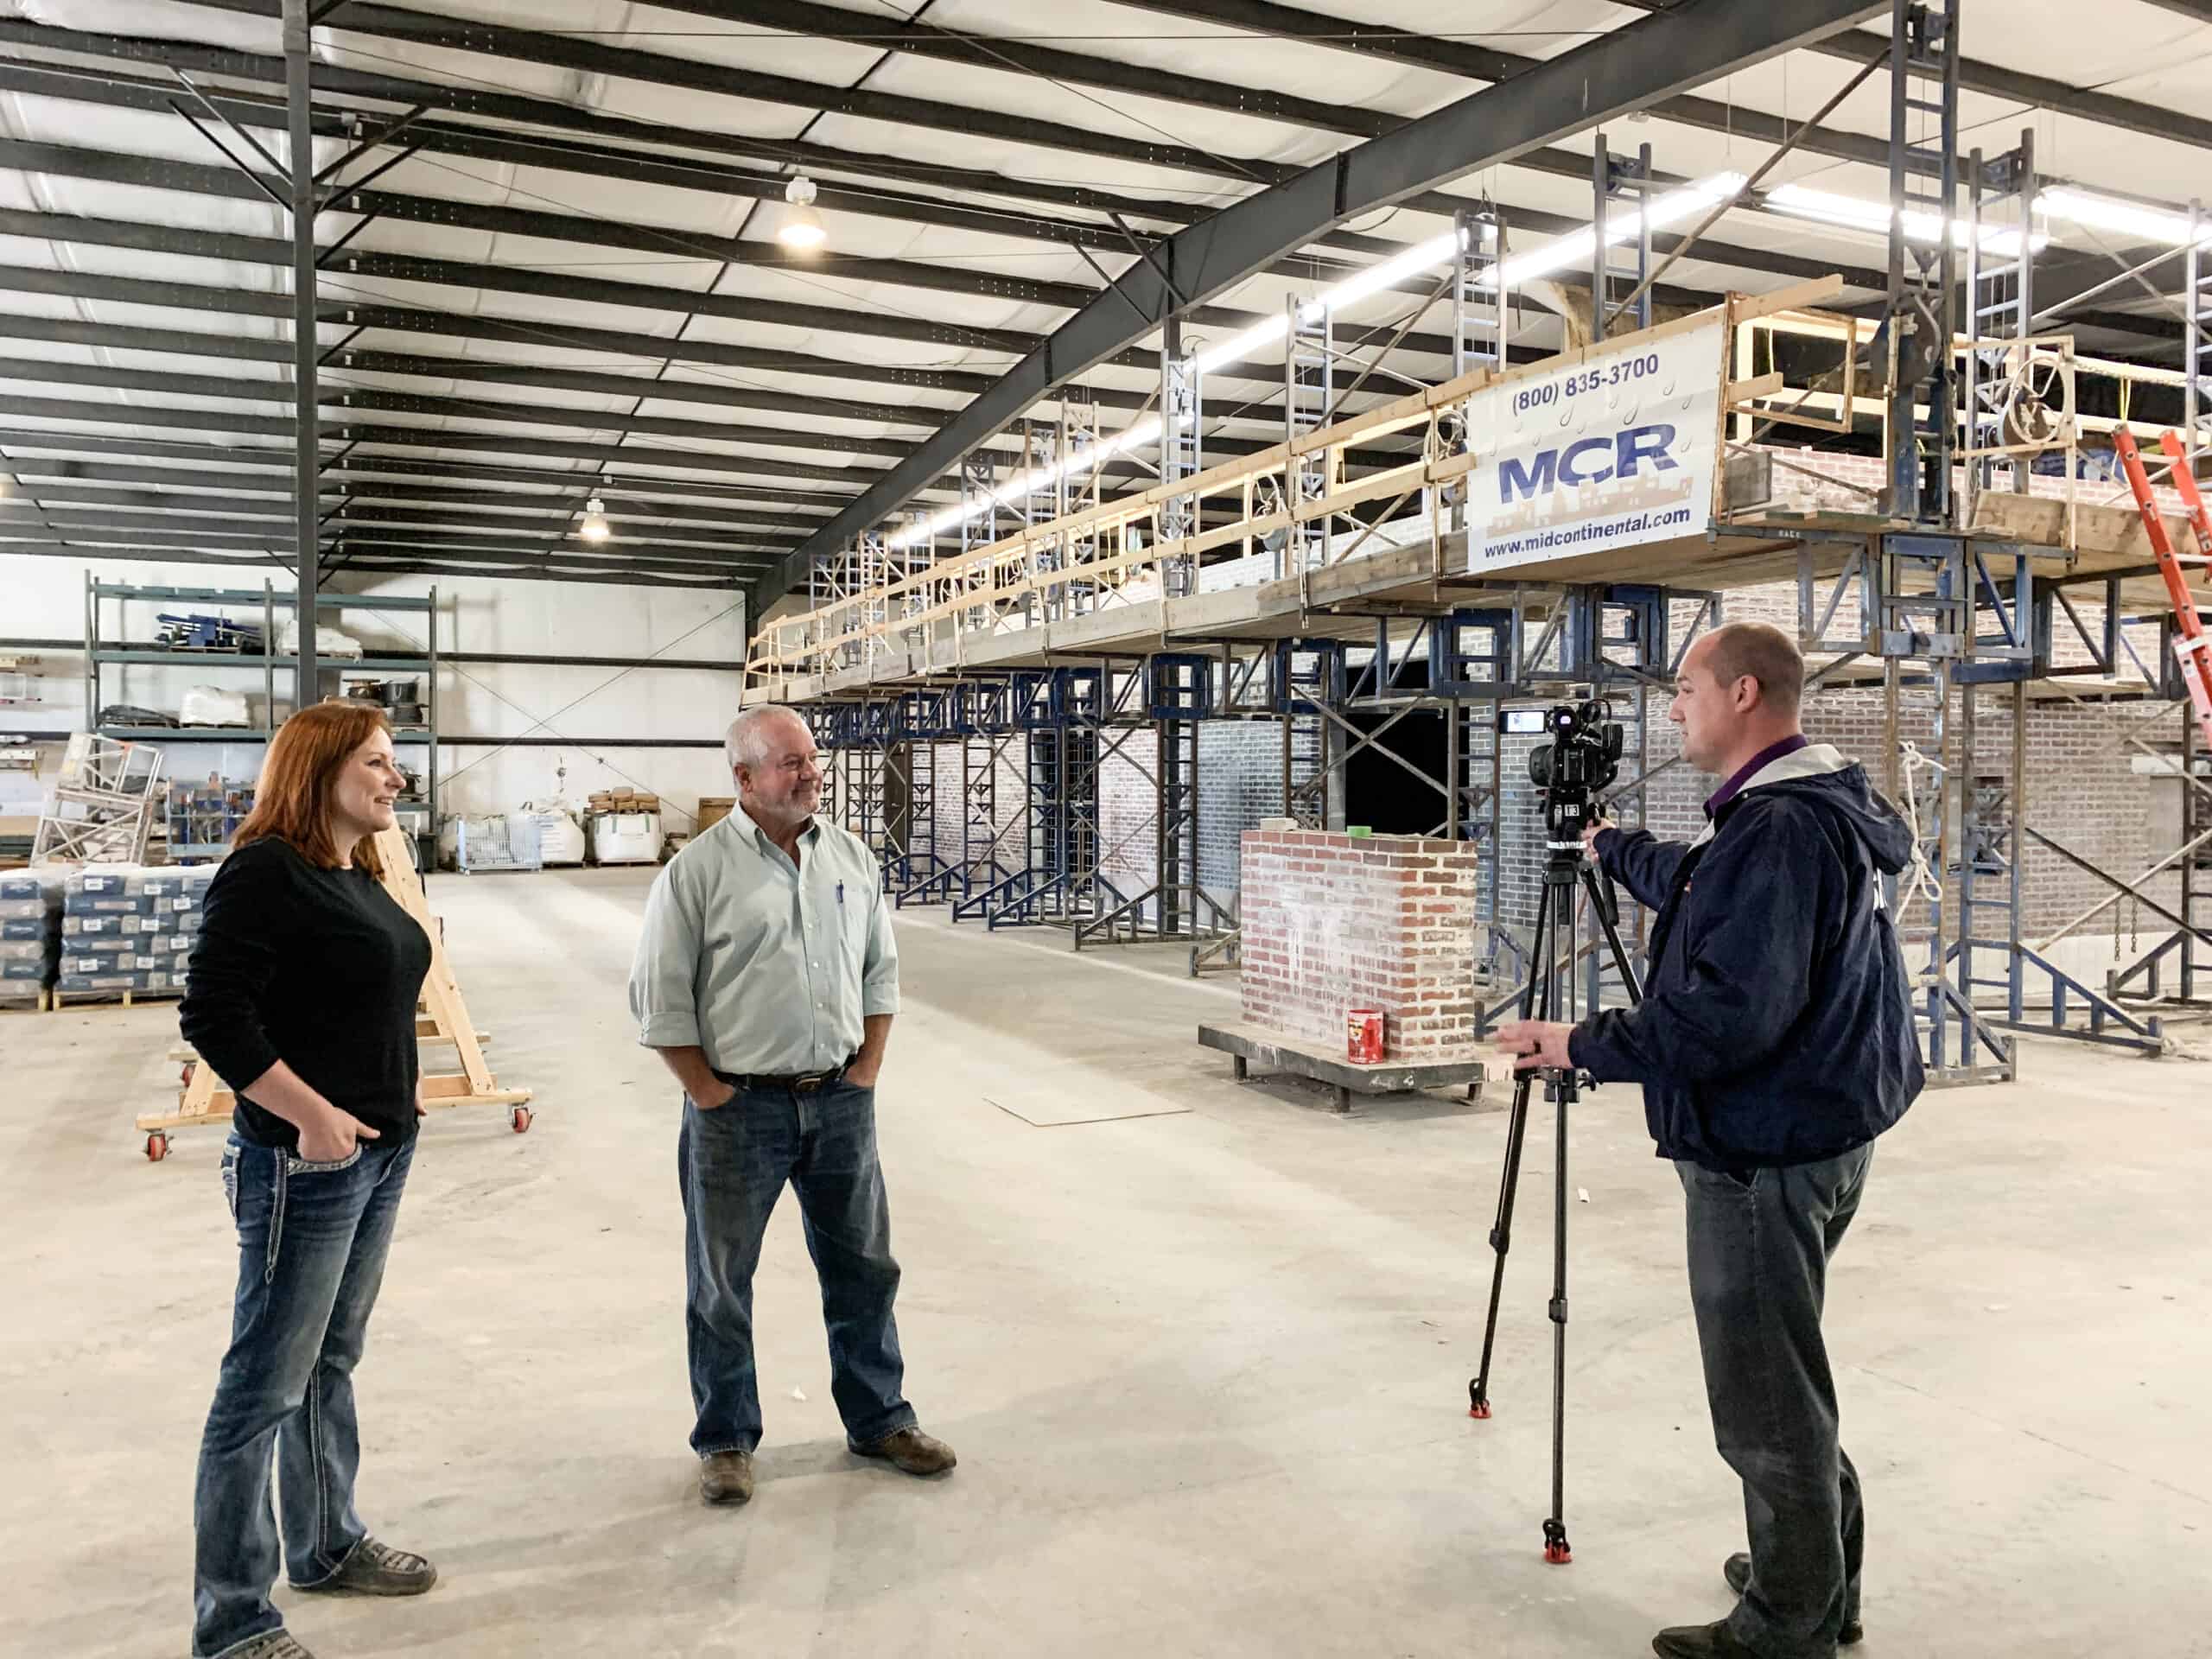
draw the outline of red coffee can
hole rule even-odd
[[[1348,1058],[1355,1064],[1379,1064],[1384,1058],[1385,1017],[1381,1010],[1368,1008],[1352,1008],[1347,1014]]]

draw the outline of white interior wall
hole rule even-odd
[[[416,598],[437,590],[440,652],[560,654],[728,661],[728,671],[442,663],[438,687],[438,726],[442,732],[482,737],[717,738],[739,706],[744,643],[744,601],[736,593],[455,577],[393,576],[366,580],[340,574],[326,589]],[[578,803],[592,790],[629,785],[662,796],[665,828],[688,831],[699,796],[732,793],[719,748],[594,747],[588,742],[558,747],[441,747],[440,810],[488,814],[553,798],[563,790]],[[0,555],[0,638],[81,639],[86,571],[106,582],[258,591],[259,576],[199,565]],[[103,697],[175,711],[184,690],[197,680],[251,693],[253,721],[264,720],[261,678],[245,669],[196,673],[189,665],[105,668]],[[42,652],[43,705],[0,712],[0,730],[68,734],[87,727],[81,652]],[[262,759],[257,744],[168,744],[171,776],[254,777]],[[369,655],[419,653],[423,613],[348,612],[333,621],[362,641]],[[258,622],[257,606],[108,602],[100,625],[104,639],[125,628],[131,640],[151,641],[158,609],[217,611]],[[0,772],[0,817],[33,812],[59,761],[59,747],[43,747],[38,775]],[[289,673],[278,673],[279,715],[289,709]]]

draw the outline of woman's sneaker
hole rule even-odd
[[[226,1655],[224,1659],[314,1659],[314,1656],[286,1630],[280,1629],[267,1634]]]

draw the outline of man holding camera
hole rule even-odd
[[[1904,957],[1884,901],[1883,880],[1913,857],[1912,833],[1853,762],[1799,730],[1803,658],[1787,634],[1761,623],[1717,628],[1685,654],[1669,718],[1681,728],[1684,759],[1725,782],[1706,802],[1707,830],[1688,844],[1598,823],[1584,836],[1595,859],[1655,914],[1643,1001],[1568,1025],[1527,1020],[1501,1027],[1498,1041],[1529,1064],[1640,1084],[1658,1154],[1674,1160],[1686,1195],[1689,1281],[1718,1450],[1743,1481],[1750,1549],[1725,1564],[1738,1606],[1719,1624],[1661,1630],[1652,1646],[1665,1659],[1830,1659],[1839,1644],[1858,1642],[1864,1523],[1857,1473],[1839,1444],[1837,1399],[1821,1329],[1827,1265],[1859,1205],[1875,1138],[1902,1116],[1923,1084]]]

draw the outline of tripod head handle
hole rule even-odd
[[[1613,880],[1602,864],[1593,859],[1598,878],[1598,901],[1602,914],[1609,925],[1618,928],[1620,917],[1618,892]]]

